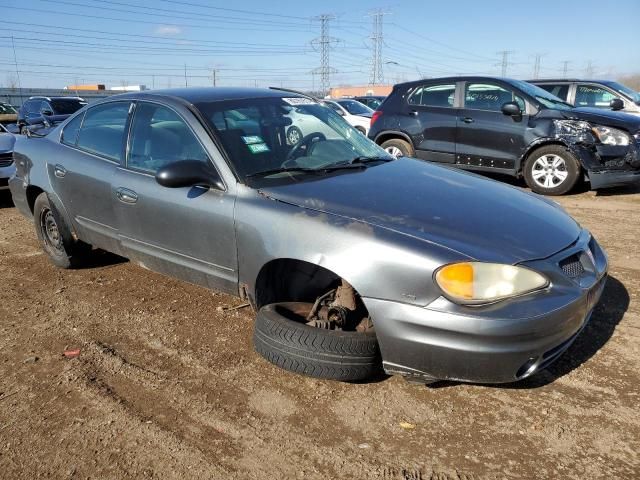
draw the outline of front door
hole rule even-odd
[[[81,239],[93,245],[115,253],[120,253],[116,229],[116,221],[111,196],[111,183],[117,168],[124,157],[125,132],[131,103],[126,100],[98,105],[77,116],[66,125],[62,133],[58,154],[49,158],[48,167],[53,190],[60,199]]]
[[[195,160],[211,162],[210,157],[187,122],[174,109],[156,103],[138,102],[133,117],[126,165],[116,171],[112,192],[118,224],[120,241],[128,257],[153,270],[197,284],[237,294],[237,259],[233,216],[234,196],[225,191],[195,187],[174,189],[163,187],[156,182],[154,174],[163,166],[180,160]]]
[[[459,112],[457,134],[456,157],[456,163],[463,166],[476,167],[483,169],[500,169],[513,170],[524,151],[526,145],[524,137],[528,122],[525,103],[523,99],[508,88],[489,82],[467,82],[464,90],[463,107]],[[501,109],[503,104],[508,102],[517,102],[523,113],[520,117],[512,117],[504,114]]]
[[[455,95],[456,87],[455,83],[425,85],[418,88],[408,97],[407,111],[401,124],[401,128],[409,133],[412,139],[417,157],[425,160],[446,163],[455,163],[455,152],[457,113],[455,106]]]

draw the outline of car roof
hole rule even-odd
[[[146,97],[169,97],[182,99],[190,103],[212,102],[217,101],[246,99],[265,98],[300,97],[305,99],[305,95],[289,91],[275,89],[253,88],[227,87],[187,87],[183,88],[179,88],[152,90],[136,92],[129,92],[109,97],[111,99],[120,99],[124,98],[137,99],[142,99]]]
[[[51,97],[43,96],[33,96],[28,99],[29,100],[45,100],[49,101],[56,100],[77,100],[84,101],[84,99],[78,96],[55,96]]]
[[[586,82],[591,83],[598,83],[608,85],[615,82],[611,80],[583,79],[569,79],[565,78],[559,79],[552,79],[554,78],[549,79],[543,78],[545,79],[540,79],[526,80],[527,82],[532,83],[540,83],[544,82],[545,83],[549,82],[558,83]]]
[[[513,83],[515,80],[509,78],[493,76],[452,76],[448,77],[425,78],[418,80],[396,84],[394,88],[401,87],[411,87],[427,83],[438,82],[481,81],[499,81],[509,83]]]

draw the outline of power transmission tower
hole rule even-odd
[[[567,78],[568,70],[568,66],[570,62],[569,60],[565,60],[562,62],[563,66],[563,78]]]
[[[587,78],[589,79],[593,78],[595,70],[592,60],[589,60],[586,68],[585,69],[585,73]]]
[[[213,68],[212,71],[212,76],[213,86],[216,87],[217,85],[217,69]]]
[[[537,53],[535,56],[534,68],[533,77],[534,79],[538,79],[540,75],[541,61],[543,54]]]
[[[513,51],[508,51],[506,50],[498,52],[498,54],[502,55],[502,61],[498,64],[497,65],[501,67],[501,76],[506,78],[507,74],[507,69],[510,64],[508,60],[509,55],[510,55],[516,52]]]
[[[330,14],[324,14],[313,18],[320,22],[320,37],[315,38],[311,43],[314,48],[319,49],[321,58],[320,66],[311,72],[320,74],[320,88],[324,96],[330,89],[330,75],[338,71],[330,66],[330,58],[329,54],[333,43],[338,43],[338,39],[334,38],[329,35],[329,22],[335,18],[335,16]]]
[[[382,54],[383,38],[383,16],[389,14],[377,9],[377,11],[368,15],[373,18],[373,28],[371,37],[373,50],[371,60],[370,85],[383,84],[384,82]]]

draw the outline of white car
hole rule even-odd
[[[371,117],[373,113],[373,110],[365,105],[355,100],[349,99],[339,99],[337,100],[323,100],[322,103],[323,103],[331,108],[339,114],[351,125],[366,136],[369,130]]]
[[[292,124],[286,130],[286,137],[288,145],[295,145],[299,142],[306,136],[313,133],[318,132],[322,133],[326,138],[333,139],[339,139],[334,129],[324,123],[317,117],[297,107],[292,107],[290,112],[286,116],[292,120]]]

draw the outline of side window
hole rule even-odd
[[[551,94],[559,98],[564,101],[568,101],[569,84],[545,84],[543,85],[539,85],[539,87],[545,90]]]
[[[612,100],[619,97],[604,88],[588,85],[578,85],[576,91],[575,106],[580,107],[590,107],[608,109]]]
[[[472,109],[500,112],[503,104],[509,102],[515,102],[524,110],[525,104],[524,100],[511,91],[497,85],[474,83],[467,83],[465,94],[465,108]]]
[[[419,87],[408,99],[409,104],[416,105],[438,107],[454,107],[455,89],[455,84],[445,84],[443,85],[434,85]]]
[[[154,173],[162,167],[170,163],[183,160],[191,160],[208,161],[208,156],[195,135],[181,117],[171,109],[155,104],[140,102],[136,108],[132,125],[131,144],[127,166],[134,169],[150,173]],[[239,116],[239,122],[247,117]]]
[[[84,114],[80,114],[72,119],[64,128],[62,132],[61,138],[61,142],[67,145],[74,146],[76,145],[78,134],[82,121]]]
[[[47,101],[42,101],[40,104],[39,108],[39,112],[41,113],[46,111],[49,112],[53,112],[53,110],[52,108]]]
[[[125,128],[128,116],[130,102],[111,102],[113,103],[102,104],[87,110],[84,116],[84,121],[78,135],[77,146],[92,153],[94,153],[115,161],[122,160],[123,142],[125,135]]]

